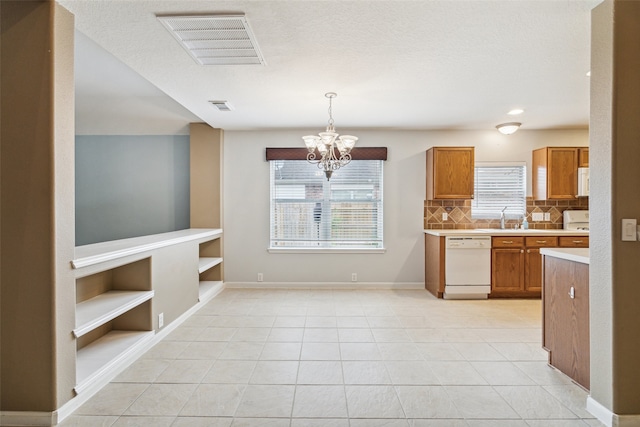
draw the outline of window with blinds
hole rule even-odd
[[[477,163],[475,167],[475,194],[472,204],[471,212],[473,219],[496,219],[500,217],[500,213],[506,206],[505,216],[513,218],[522,218],[526,212],[526,166],[525,162],[511,163]]]
[[[304,160],[270,160],[270,193],[271,197],[270,220],[271,231],[270,248],[310,249],[315,248],[338,249],[383,249],[383,160],[353,160],[346,166],[334,172],[329,182],[317,166]]]

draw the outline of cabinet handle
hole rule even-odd
[[[583,241],[581,240],[574,240],[571,242],[578,244],[583,243]]]
[[[513,241],[502,241],[503,244],[513,244]]]
[[[543,244],[548,242],[545,240],[537,240],[536,243]]]
[[[575,298],[575,290],[573,286],[570,289],[569,293],[568,294],[572,300],[573,299]]]
[[[531,252],[528,248],[527,253],[531,253]]]
[[[524,249],[520,249],[522,250],[519,252],[524,253]]]

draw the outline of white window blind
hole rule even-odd
[[[334,172],[329,182],[319,167],[304,160],[270,160],[271,205],[270,210],[271,248],[298,248],[379,249],[383,248],[383,199],[382,194],[383,160],[353,160],[346,166]]]
[[[475,170],[475,194],[472,204],[472,219],[496,219],[500,217],[500,213],[506,206],[505,215],[512,218],[519,218],[524,216],[526,212],[526,164],[518,162],[519,163],[476,163]]]

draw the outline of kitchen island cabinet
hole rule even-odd
[[[590,353],[589,330],[589,266],[588,249],[549,249],[545,248],[541,252],[543,256],[543,346],[548,352],[550,364],[571,378],[577,383],[588,390],[590,386]]]
[[[472,199],[474,196],[474,147],[432,147],[426,151],[426,200],[449,199]]]

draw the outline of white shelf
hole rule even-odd
[[[154,296],[154,291],[109,291],[76,305],[76,327],[73,331],[75,338],[79,337],[104,324],[150,299]]]
[[[112,331],[78,351],[76,361],[76,381],[77,385],[74,389],[76,393],[80,393],[88,387],[101,376],[114,367],[148,341],[152,340],[154,336],[154,331]]]
[[[223,281],[199,281],[199,302],[206,302],[216,296],[219,292],[223,290]]]
[[[199,263],[198,272],[199,274],[221,263],[223,260],[222,258],[212,257],[200,257],[199,259]]]

